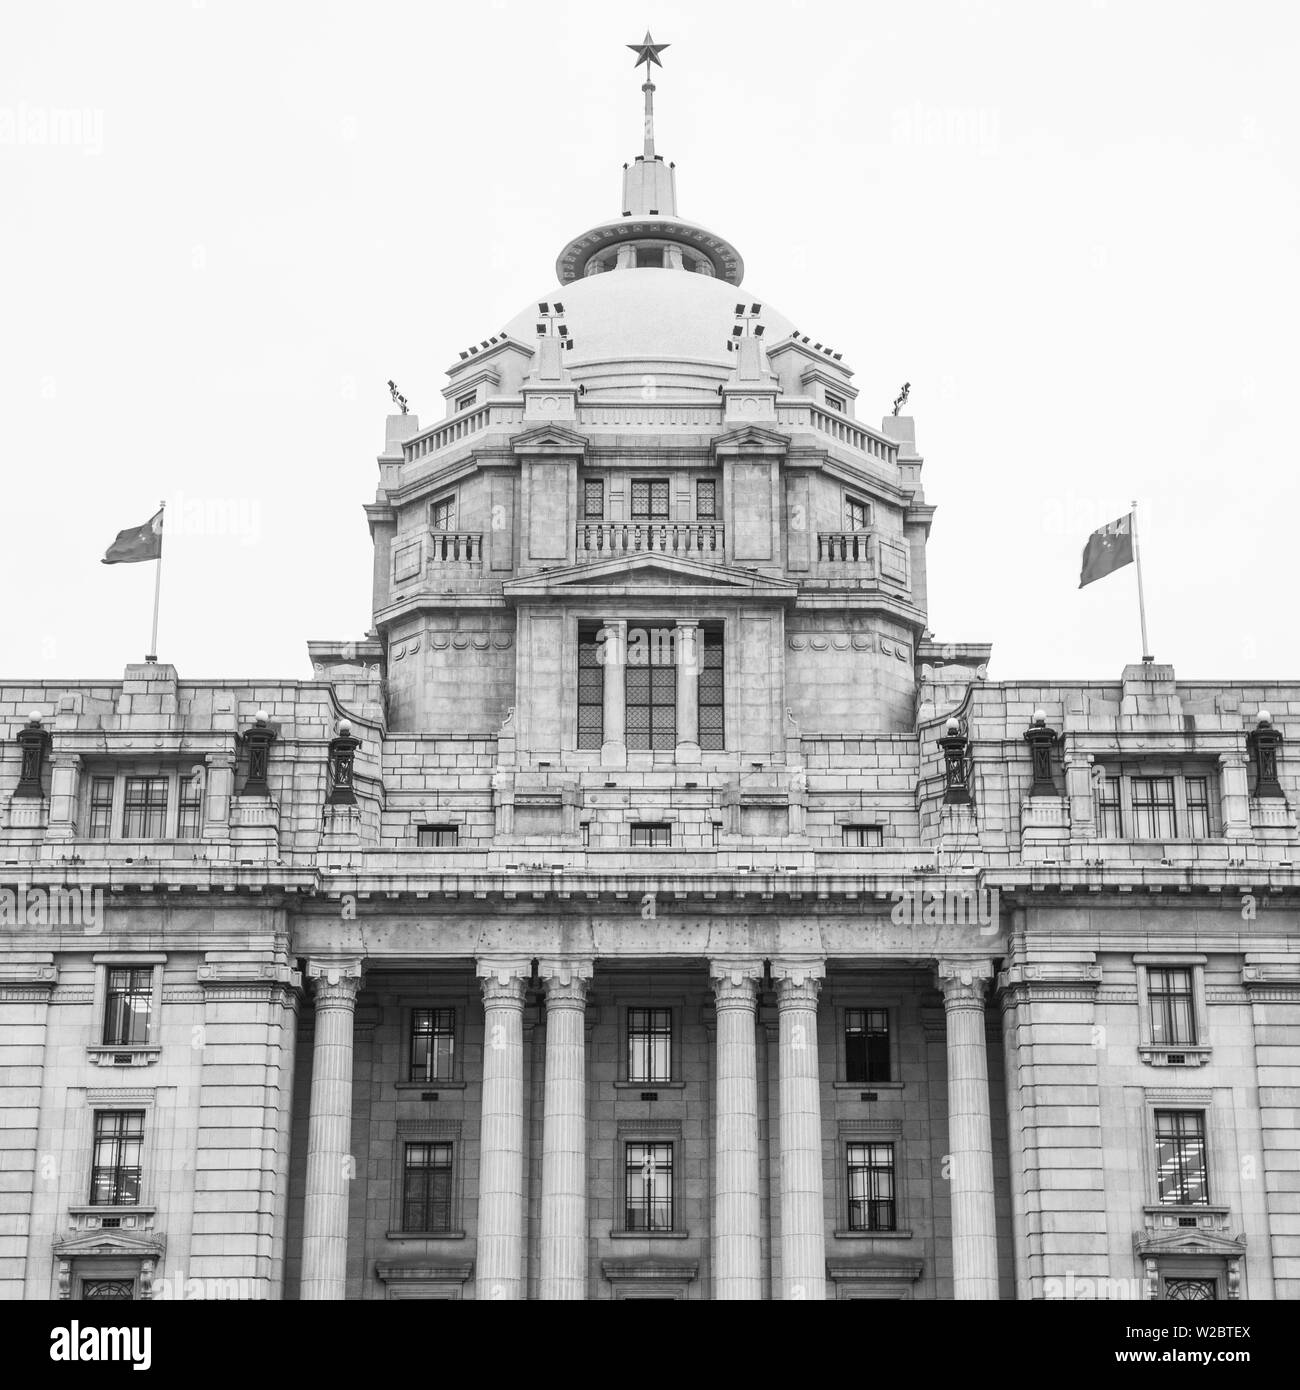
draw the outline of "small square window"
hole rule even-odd
[[[667,519],[669,515],[669,483],[667,479],[633,479],[631,486],[631,517],[635,520],[648,520]]]
[[[846,404],[844,399],[827,391],[825,397],[825,401],[826,407],[830,410],[841,413],[845,412]]]
[[[668,1008],[652,1008],[632,1007],[627,1010],[627,1081],[634,1083],[669,1083],[672,1079],[672,1010]]]
[[[871,510],[869,503],[849,496],[845,501],[845,508],[846,528],[850,531],[862,531],[870,528]]]
[[[664,251],[662,247],[655,247],[649,248],[641,247],[636,249],[636,268],[664,268]]]
[[[631,847],[669,847],[671,843],[671,826],[667,824],[641,824],[631,826]]]
[[[602,479],[586,479],[584,483],[583,496],[584,518],[590,520],[601,520],[604,516],[604,483]]]
[[[449,848],[458,846],[458,827],[454,825],[422,825],[417,828],[417,847],[432,848]]]
[[[453,1145],[449,1142],[408,1142],[405,1146],[403,1176],[402,1230],[406,1232],[438,1234],[452,1232],[453,1184]]]
[[[844,825],[843,830],[843,843],[845,847],[860,848],[883,846],[883,827],[879,825]]]
[[[430,506],[430,527],[435,530],[455,530],[455,501],[454,497],[449,496],[435,501]]]
[[[1190,1205],[1209,1204],[1204,1112],[1156,1110],[1155,1115],[1155,1131],[1158,1199],[1161,1205]]]
[[[454,1080],[455,1052],[455,1010],[448,1008],[416,1008],[411,1011],[410,1059],[408,1080],[427,1083]]]
[[[670,1142],[626,1142],[625,1147],[625,1227],[626,1231],[657,1232],[673,1231],[674,1224],[674,1145]]]
[[[866,1084],[891,1081],[889,1022],[887,1009],[858,1009],[852,1008],[844,1010],[845,1080],[851,1083]]]
[[[715,520],[717,515],[716,479],[698,479],[696,483],[696,519],[701,520]]]
[[[471,391],[456,398],[454,408],[455,412],[459,412],[468,409],[476,403],[477,397],[477,391]]]
[[[145,1046],[149,1044],[153,997],[154,971],[151,966],[141,967],[111,967],[107,968],[103,1040],[104,1046]]]
[[[141,1165],[144,1111],[105,1110],[94,1112],[94,1146],[92,1163],[90,1205],[139,1205],[141,1190]]]
[[[858,1232],[892,1231],[896,1229],[894,1147],[893,1143],[849,1143],[847,1147],[848,1230]]]

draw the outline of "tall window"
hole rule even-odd
[[[698,679],[698,729],[699,745],[702,750],[722,750],[725,746],[724,671],[722,632],[701,629],[701,661]]]
[[[849,1229],[853,1231],[891,1231],[896,1229],[894,1146],[890,1143],[852,1143],[847,1146],[847,1169]]]
[[[672,644],[653,644],[649,654],[650,662],[659,664],[628,665],[625,670],[626,714],[626,744],[629,749],[673,750],[676,745],[676,695],[677,673],[672,661]]]
[[[154,970],[150,967],[110,967],[107,971],[103,1043],[107,1046],[143,1046],[148,1044],[152,1009]]]
[[[182,776],[179,783],[177,839],[199,839],[201,834],[203,795],[202,782],[191,776]]]
[[[1186,777],[1185,782],[1187,810],[1187,833],[1190,838],[1209,838],[1211,834],[1208,783],[1208,779],[1203,777]]]
[[[111,830],[114,789],[114,779],[110,777],[93,777],[91,786],[88,833],[90,838],[111,838]]]
[[[636,1083],[668,1083],[671,1078],[672,1010],[668,1009],[634,1007],[628,1010],[628,1025],[627,1029],[628,1059],[627,1080]]]
[[[1173,779],[1168,777],[1133,777],[1131,789],[1135,838],[1145,839],[1169,839],[1177,836]]]
[[[91,1205],[138,1205],[140,1200],[141,1166],[144,1111],[122,1111],[112,1110],[95,1112],[90,1201]]]
[[[648,520],[667,519],[669,515],[669,483],[667,479],[633,479],[631,486],[631,517],[635,520]]]
[[[168,779],[164,777],[127,777],[125,783],[123,829],[123,838],[162,838],[166,832]]]
[[[846,1009],[844,1015],[845,1079],[852,1084],[890,1081],[890,1047],[887,1009]]]
[[[430,507],[430,527],[435,530],[455,530],[455,501],[454,496],[447,496],[433,502]]]
[[[451,1080],[454,1075],[455,1009],[413,1009],[411,1018],[410,1061],[409,1080],[427,1082]]]
[[[673,1227],[673,1181],[674,1177],[673,1146],[671,1142],[628,1142],[625,1147],[626,1228],[630,1231],[670,1231]]]
[[[1119,778],[1106,776],[1099,779],[1096,785],[1096,817],[1099,838],[1123,838],[1123,826]]]
[[[712,479],[699,479],[696,483],[696,520],[715,520],[717,515],[716,481]]]
[[[870,506],[867,502],[851,497],[847,497],[845,504],[846,524],[849,531],[860,531],[870,529]]]
[[[604,518],[604,484],[602,479],[586,479],[584,483],[583,499],[584,519],[597,520]]]
[[[440,1233],[452,1231],[452,1203],[453,1145],[449,1142],[415,1142],[405,1144],[402,1229],[406,1232]]]
[[[1152,1043],[1158,1045],[1197,1044],[1196,1036],[1192,970],[1184,968],[1165,968],[1149,967],[1148,972],[1148,997],[1150,1009]]]
[[[601,662],[601,645],[596,639],[596,629],[584,629],[579,632],[578,666],[578,749],[599,749],[603,741],[604,668]]]
[[[1182,1205],[1203,1204],[1209,1202],[1206,1151],[1204,1113],[1200,1111],[1160,1111],[1155,1111],[1155,1127],[1158,1195],[1160,1204]]]

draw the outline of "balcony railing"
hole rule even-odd
[[[468,563],[481,564],[483,560],[483,533],[466,533],[431,529],[429,533],[429,564]]]
[[[872,562],[871,532],[863,530],[846,532],[818,533],[817,559],[821,562],[850,563],[869,567]]]
[[[578,526],[576,536],[576,558],[580,562],[645,553],[667,554],[722,564],[725,559],[725,526],[718,522],[672,523],[632,521],[628,522],[585,522]]]

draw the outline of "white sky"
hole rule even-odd
[[[425,423],[441,414],[445,365],[554,284],[554,257],[569,238],[619,211],[621,165],[640,150],[640,76],[626,47],[647,29],[669,47],[656,74],[658,150],[678,165],[679,212],[732,239],[747,262],[746,290],[841,351],[857,373],[859,415],[876,423],[906,378],[935,519],[930,549],[930,623],[939,641],[992,640],[992,678],[1113,678],[1141,653],[1132,567],[1078,591],[1079,557],[1088,532],[1138,500],[1151,645],[1183,678],[1298,676],[1295,398],[1300,311],[1300,8],[1288,3],[841,3],[777,0],[709,4],[483,0],[467,3],[95,3],[7,6],[0,49],[0,456],[3,471],[3,669],[12,677],[115,677],[147,648],[155,566],[98,563],[117,530],[145,522],[163,497],[175,522],[186,503],[224,504],[237,533],[170,533],[166,546],[159,652],[186,677],[308,676],[307,638],[358,638],[369,626],[371,551],[361,505],[372,498],[392,375]]]

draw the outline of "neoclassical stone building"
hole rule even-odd
[[[374,546],[373,630],[358,642],[312,642],[310,681],[184,680],[167,664],[129,665],[122,679],[0,685],[0,1287],[7,1298],[1275,1299],[1300,1297],[1300,884],[1296,872],[1300,684],[1179,681],[1169,666],[1134,664],[1113,681],[991,682],[988,645],[936,643],[927,629],[926,549],[931,520],[911,418],[862,419],[844,358],[749,289],[737,248],[677,214],[674,170],[654,149],[648,90],[645,151],[626,167],[620,213],[565,245],[545,297],[459,353],[447,374],[445,419],[390,415],[368,522]]]

